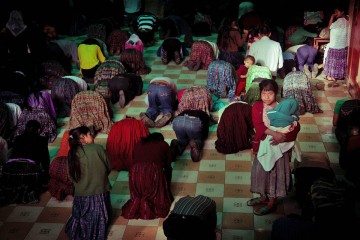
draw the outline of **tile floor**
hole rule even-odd
[[[272,223],[276,219],[286,214],[299,212],[299,208],[292,194],[282,200],[272,214],[260,217],[253,214],[252,207],[246,206],[246,201],[254,196],[249,191],[251,164],[253,156],[250,150],[242,151],[238,153],[225,155],[217,152],[214,147],[217,125],[210,127],[210,133],[205,145],[202,160],[196,164],[190,160],[189,147],[185,152],[173,165],[172,190],[176,200],[185,195],[197,195],[202,194],[213,198],[217,204],[218,226],[221,230],[223,240],[255,240],[269,239]],[[40,240],[67,239],[63,229],[71,211],[72,201],[58,202],[47,192],[41,196],[41,203],[29,205],[11,205],[0,208],[0,239],[7,240],[35,239]],[[307,113],[300,118],[301,130],[298,136],[301,152],[318,152],[327,155],[337,175],[342,175],[343,171],[338,165],[338,153],[339,149],[332,124],[333,109],[336,101],[348,95],[343,82],[339,87],[333,88],[325,87],[325,91],[313,90],[324,113],[314,115]],[[138,240],[165,240],[162,225],[164,219],[146,220],[127,220],[120,216],[121,207],[129,199],[128,172],[121,172],[113,171],[109,177],[112,185],[111,200],[114,211],[113,222],[109,230],[108,239]],[[157,76],[166,76],[174,79],[179,89],[194,85],[206,85],[207,71],[202,70],[195,72],[190,71],[185,67],[171,62],[167,65],[163,65],[155,53],[162,41],[158,40],[154,46],[145,48],[144,59],[152,69],[151,73],[143,76],[144,86],[144,94],[135,98],[125,109],[120,109],[117,104],[113,106],[115,114],[112,121],[119,121],[126,115],[138,118],[139,113],[146,110],[146,105],[143,101],[146,95],[145,91],[150,80]],[[49,145],[52,160],[55,157],[63,134],[67,126],[59,128],[59,135],[55,142]],[[175,137],[171,124],[159,129],[150,129],[151,132],[156,131],[163,133],[168,143]],[[106,145],[107,134],[101,134],[94,140],[98,143]],[[312,79],[313,87],[317,81],[325,81],[321,75],[316,79]],[[216,35],[202,38],[215,42]],[[67,122],[68,118],[58,120]],[[282,79],[276,81],[281,85]]]

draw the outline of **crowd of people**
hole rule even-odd
[[[200,162],[204,145],[209,133],[209,127],[218,123],[215,147],[218,152],[226,154],[252,149],[253,156],[250,192],[259,196],[248,201],[246,205],[254,207],[253,214],[262,216],[273,212],[280,199],[286,197],[292,189],[291,155],[296,146],[296,139],[301,127],[298,119],[307,112],[314,114],[322,112],[312,92],[310,80],[317,77],[320,64],[328,81],[342,80],[346,78],[349,24],[344,6],[336,6],[329,18],[330,40],[322,62],[316,62],[315,57],[318,53],[310,41],[319,34],[310,32],[297,21],[286,32],[252,7],[241,11],[241,15],[225,14],[220,22],[213,14],[209,5],[186,11],[171,1],[165,4],[163,14],[149,12],[143,1],[124,1],[124,21],[116,23],[102,18],[88,23],[86,37],[79,44],[66,40],[61,41],[52,22],[35,24],[24,17],[23,12],[16,8],[9,12],[9,18],[0,35],[0,50],[6,57],[1,59],[0,75],[7,81],[1,81],[0,100],[0,162],[6,181],[2,181],[1,191],[5,197],[1,204],[39,202],[40,193],[48,189],[53,194],[61,179],[51,179],[51,163],[57,164],[54,172],[66,172],[62,180],[70,185],[65,192],[73,197],[72,213],[64,230],[70,239],[105,239],[112,217],[110,198],[111,186],[108,177],[112,170],[129,172],[130,198],[122,208],[122,217],[129,219],[151,219],[168,217],[174,197],[171,191],[172,164],[189,146],[191,161]],[[333,120],[340,146],[340,166],[346,170],[348,178],[358,184],[359,180],[352,170],[357,165],[355,158],[359,148],[359,89],[349,98],[336,103]],[[168,220],[164,222],[164,232],[170,239],[182,239],[181,234],[173,224],[204,224],[201,229],[209,239],[215,239],[216,215],[215,203],[209,197],[199,196],[193,199],[188,196],[177,203]],[[144,90],[142,76],[152,72],[143,57],[144,50],[155,43],[158,30],[162,43],[156,54],[164,65],[174,60],[177,65],[182,64],[192,71],[207,70],[207,84],[180,89],[170,77],[155,76]],[[130,116],[114,123],[112,108],[115,103],[124,108],[137,96],[143,95],[148,108],[136,118]],[[58,161],[51,162],[47,144],[56,141],[58,129],[62,124],[59,118],[69,117],[67,132],[64,136]],[[161,133],[149,131],[155,128],[162,128],[171,123],[176,137],[168,144]],[[99,133],[108,134],[106,149],[93,141]],[[217,35],[216,42],[204,40],[193,41],[193,32],[197,36]],[[81,22],[79,17],[73,27],[74,32],[81,32]],[[215,99],[223,99],[226,106],[217,109]],[[204,208],[199,211],[190,207],[185,211],[185,206],[200,205]],[[79,68],[80,75],[71,75],[72,68]],[[287,69],[287,60],[294,61],[293,69]],[[279,88],[277,80],[283,77],[283,89]],[[19,191],[23,194],[14,198],[13,191]],[[19,180],[28,171],[30,178]],[[62,200],[67,196],[60,194],[55,197]],[[200,31],[204,26],[208,31]],[[189,55],[189,60],[182,62]],[[184,208],[176,208],[182,204]]]

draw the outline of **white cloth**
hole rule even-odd
[[[267,135],[265,139],[260,142],[259,150],[257,154],[257,157],[259,161],[263,167],[265,171],[270,171],[274,166],[277,160],[281,158],[285,152],[289,151],[290,149],[294,147],[295,143],[295,141],[290,142],[286,142],[280,143],[276,145],[271,145],[269,140],[273,139],[271,135]],[[269,128],[272,130],[279,132],[283,132],[285,133],[290,131],[288,130],[290,126],[284,127],[276,127],[270,126]]]
[[[219,55],[219,51],[218,47],[216,43],[201,39],[203,40],[201,41],[205,41],[208,42],[211,46],[213,50],[215,58],[216,59],[218,59]]]
[[[79,88],[80,91],[84,91],[88,90],[88,83],[87,85],[86,81],[79,77],[70,75],[69,76],[65,76],[62,78],[65,78],[70,79],[74,81],[78,84]]]
[[[261,39],[251,44],[249,51],[249,55],[255,56],[254,57],[256,61],[256,64],[260,64],[262,66],[267,66],[270,70],[272,72],[272,76],[277,76],[277,70],[283,67],[283,62],[282,49],[279,42],[274,41],[269,38],[270,37],[264,36]]]

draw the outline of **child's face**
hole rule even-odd
[[[245,67],[248,68],[254,64],[254,62],[250,59],[245,59],[244,62]]]
[[[269,105],[270,105],[275,102],[276,98],[275,92],[271,90],[263,90],[261,93],[261,100],[262,100],[264,104]]]
[[[89,144],[94,143],[94,139],[90,132],[89,132],[85,135],[84,133],[82,136],[83,140],[83,144]]]

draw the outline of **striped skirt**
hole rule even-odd
[[[106,192],[101,194],[89,196],[75,196],[73,201],[72,214],[66,224],[65,228],[65,232],[70,239],[75,240],[79,239],[98,240],[105,240],[107,237],[107,231],[111,217],[111,211],[110,192]]]

